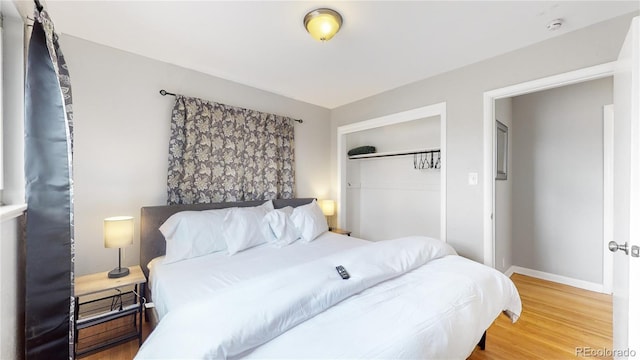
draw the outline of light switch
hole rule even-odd
[[[477,185],[478,183],[478,173],[474,172],[472,172],[468,174],[468,184],[471,185]]]

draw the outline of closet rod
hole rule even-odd
[[[163,96],[170,95],[175,97],[176,95],[175,93],[167,92],[166,90],[162,89],[158,92]],[[301,119],[292,119],[295,121],[299,123],[303,123],[303,120]]]
[[[401,156],[419,154],[440,153],[440,149],[436,149],[432,150],[428,150],[406,151],[391,152],[381,153],[372,153],[357,155],[348,156],[349,159],[356,159],[373,158],[386,157]]]
[[[171,93],[166,91],[167,90],[162,89],[158,92],[163,96],[170,95],[175,97],[176,95],[175,93]]]

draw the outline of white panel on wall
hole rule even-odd
[[[412,235],[423,235],[439,238],[440,234],[440,173],[436,170],[417,170],[413,168],[413,156],[408,156],[365,160],[361,160],[360,211],[360,227],[357,232],[360,237],[371,240],[381,240]]]
[[[508,127],[508,132],[510,137],[507,144],[507,180],[495,180],[495,245],[494,249],[495,253],[495,267],[499,270],[504,272],[511,267],[512,263],[512,192],[513,180],[512,167],[513,153],[512,149],[513,145],[513,139],[510,134],[513,132],[512,119],[512,98],[499,99],[495,101],[495,118]]]
[[[346,204],[347,222],[344,228],[351,230],[354,236],[359,236],[360,230],[360,223],[361,215],[360,211],[361,205],[361,194],[360,171],[360,161],[354,160],[356,161],[347,161],[347,177],[346,182],[347,200]],[[350,139],[347,136],[347,141]]]
[[[20,331],[24,328],[23,324],[24,320],[24,296],[21,295],[21,287],[22,281],[21,266],[18,255],[21,249],[20,234],[20,218],[12,218],[10,219],[0,219],[0,263],[0,359],[17,359],[21,357]]]
[[[347,227],[355,236],[375,241],[413,235],[423,235],[440,238],[440,170],[415,170],[413,155],[404,156],[347,160]],[[432,117],[347,134],[347,149],[367,145],[376,146],[377,152],[420,149],[437,149],[440,145],[440,117]]]

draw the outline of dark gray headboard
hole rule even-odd
[[[219,209],[233,207],[245,207],[258,206],[266,201],[263,200],[259,201],[235,202],[185,205],[170,205],[141,207],[140,230],[140,265],[145,275],[148,279],[148,271],[147,264],[156,257],[164,255],[166,250],[166,246],[164,237],[158,229],[170,216],[178,212],[185,211],[198,211],[212,209]],[[314,198],[300,198],[296,199],[279,199],[273,200],[274,208],[282,208],[288,206],[296,207],[302,205],[310,203]]]

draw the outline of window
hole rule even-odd
[[[1,20],[0,35],[0,77],[1,81],[0,90],[0,205],[21,205],[25,203],[24,154],[24,85],[25,27],[22,18],[19,14],[14,2],[0,1],[0,16]]]

